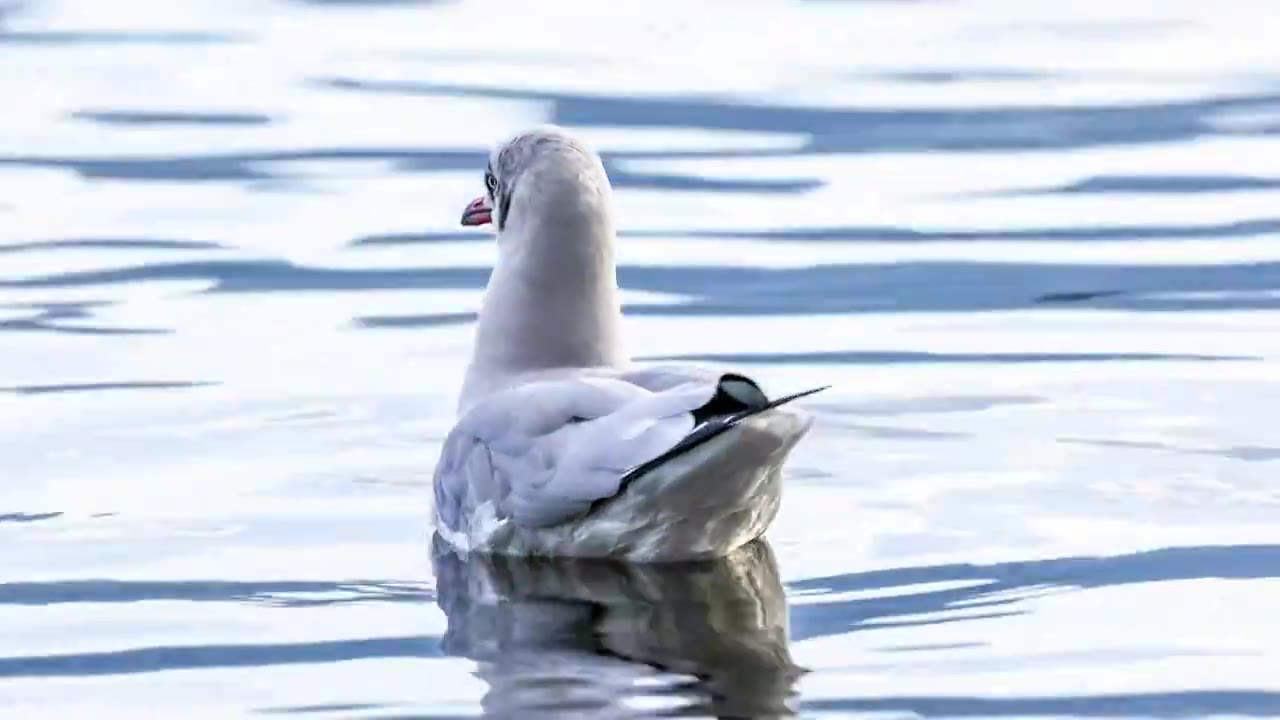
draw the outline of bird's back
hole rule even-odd
[[[697,411],[710,406],[720,386],[720,376],[699,370],[663,368],[628,372],[597,371],[561,376],[543,374],[487,397],[467,412],[447,438],[435,476],[436,512],[442,535],[461,547],[491,553],[625,557],[637,560],[663,560],[718,556],[760,535],[776,515],[781,493],[780,464],[810,426],[808,416],[781,406],[744,419],[703,442],[681,449],[698,427],[711,425]]]

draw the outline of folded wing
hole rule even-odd
[[[717,382],[687,377],[645,383],[650,387],[617,378],[586,377],[532,382],[492,395],[470,409],[447,436],[435,477],[437,515],[454,531],[459,531],[478,506],[490,502],[498,519],[507,518],[521,527],[544,527],[558,524],[588,511],[594,502],[615,495],[626,472],[666,453],[694,430],[696,410],[716,397]]]

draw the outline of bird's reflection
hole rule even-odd
[[[477,675],[490,686],[482,702],[486,715],[504,717],[610,717],[661,716],[772,717],[792,715],[788,702],[800,670],[792,661],[788,646],[787,606],[772,551],[764,541],[752,543],[719,560],[673,565],[637,565],[603,561],[458,555],[437,537],[432,545],[438,602],[447,617],[444,651],[479,661]]]

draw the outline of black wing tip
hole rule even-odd
[[[776,399],[767,404],[764,409],[769,409],[783,405],[805,397],[808,397],[827,390],[831,388],[831,385],[825,385],[795,393]]]
[[[620,492],[634,479],[683,454],[729,430],[746,420],[786,404],[830,389],[832,385],[825,385],[777,398],[762,406],[749,408],[733,414],[721,416],[701,425],[672,448],[654,459],[630,469],[624,473],[619,491]]]

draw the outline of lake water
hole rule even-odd
[[[655,0],[647,3],[339,0],[38,0],[0,4],[0,716],[11,718],[181,717],[196,718],[614,717],[655,713],[825,717],[1191,717],[1280,715],[1280,369],[1280,58],[1273,2],[997,2],[993,0]],[[530,124],[549,121],[575,128],[602,150],[618,193],[629,339],[635,356],[732,362],[780,393],[829,381],[834,388],[806,403],[818,424],[793,457],[782,512],[766,541],[720,563],[658,570],[593,564],[467,562],[432,549],[426,511],[432,464],[447,429],[493,247],[489,234],[457,227],[462,206],[478,193],[488,145]]]

